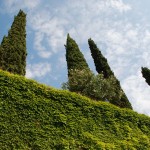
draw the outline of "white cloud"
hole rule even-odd
[[[20,0],[22,1],[18,0],[5,0],[4,3],[5,10],[3,11],[7,11],[9,13],[16,12],[17,11],[18,13],[18,10],[23,9],[31,10],[36,8],[37,7],[38,7],[41,2],[41,0],[31,0],[33,1],[29,0]]]
[[[44,11],[43,10],[35,14],[30,14],[29,20],[29,24],[32,29],[33,29],[35,33],[34,46],[36,50],[40,51],[39,56],[43,57],[43,55],[41,55],[41,50],[43,54],[45,50],[46,55],[47,54],[50,54],[46,57],[51,56],[52,53],[56,53],[60,50],[62,50],[62,45],[64,45],[65,39],[66,34],[65,34],[64,30],[63,26],[64,27],[66,23],[65,20],[62,20],[56,17],[53,18],[50,12]],[[43,44],[41,43],[44,42]],[[45,55],[44,56],[45,58]]]
[[[45,51],[46,50],[44,46],[43,44],[42,46],[42,41],[44,37],[44,34],[40,32],[37,32],[35,35],[35,39],[34,46],[37,50],[41,51]]]
[[[36,32],[40,32],[40,33],[45,35],[41,37],[41,41],[45,41],[48,42],[43,44],[42,49],[47,49],[46,47],[47,43],[49,47],[49,50],[54,53],[58,53],[62,49],[62,45],[64,45],[67,33],[70,33],[72,37],[76,37],[78,38],[80,44],[88,40],[86,39],[91,36],[93,37],[97,36],[99,29],[99,28],[103,23],[104,17],[109,17],[106,15],[112,15],[112,11],[115,9],[121,12],[131,9],[130,5],[125,4],[120,0],[100,0],[102,1],[97,0],[93,0],[89,1],[84,0],[82,1],[79,0],[75,1],[65,1],[61,8],[59,4],[57,8],[54,8],[56,9],[50,7],[46,8],[43,6],[44,9],[40,9],[36,12],[32,12],[29,17],[29,24],[32,29]],[[38,34],[35,34],[35,44],[37,38]],[[104,16],[100,14],[104,13]],[[39,47],[37,45],[37,51]]]
[[[63,55],[59,57],[57,65],[57,69],[61,69],[60,68],[62,69],[67,67],[67,65],[65,55]]]
[[[146,83],[144,78],[142,76],[140,70],[139,71],[136,75],[134,75],[130,76],[123,81],[123,86],[125,90],[128,94],[128,96],[130,99],[132,103],[134,110],[135,110],[141,113],[146,113],[144,114],[150,115],[149,106],[150,106],[150,102],[149,98],[150,88],[147,83]]]
[[[45,58],[50,58],[52,54],[50,51],[41,51],[38,53],[40,57]]]
[[[114,8],[119,10],[121,12],[127,11],[131,9],[131,6],[124,3],[123,2],[122,0],[111,0],[107,3],[110,3],[110,6]]]
[[[95,34],[99,28],[101,24],[103,24],[104,19],[112,15],[113,10],[115,9],[121,12],[130,10],[131,8],[132,7],[122,2],[122,0],[91,0],[89,1],[85,0],[79,1],[81,0],[71,1],[64,1],[64,5],[59,5],[55,8],[50,7],[46,4],[44,5],[41,0],[31,0],[33,1],[27,0],[22,1],[18,0],[7,0],[4,2],[5,6],[9,12],[13,12],[21,8],[27,9],[28,17],[28,21],[29,27],[31,27],[34,31],[45,35],[41,37],[41,41],[46,41],[50,48],[54,53],[58,52],[62,44],[64,44],[66,35],[69,32],[73,36],[78,37],[81,42],[86,41],[87,37],[92,36],[92,37],[97,36],[98,32],[97,34]],[[36,41],[38,34],[35,34],[35,44],[33,45],[37,45],[37,51],[39,48],[39,44],[38,46]],[[40,45],[42,49],[45,48],[45,43],[42,45]],[[39,7],[41,3],[43,6],[39,8]],[[39,9],[37,10],[38,7]]]
[[[51,65],[48,63],[39,63],[35,64],[30,64],[27,66],[26,75],[27,78],[34,78],[39,77],[37,78],[42,77],[43,77],[50,73],[51,71]]]
[[[43,41],[44,39],[44,33],[38,32],[36,32],[34,46],[37,51],[38,51],[38,55],[43,58],[49,58],[52,54],[52,52],[47,50],[45,46],[43,46],[45,45],[41,43],[45,41]]]

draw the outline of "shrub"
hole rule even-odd
[[[95,100],[99,100],[108,101],[110,102],[114,99],[120,99],[120,98],[122,95],[122,91],[120,91],[117,85],[115,78],[112,76],[106,79],[107,78],[104,78],[103,74],[93,75],[95,74],[88,70],[72,70],[68,73],[70,73],[70,76],[68,82],[64,83],[63,83],[62,87],[63,89],[67,89],[71,91],[74,91],[81,94],[85,96],[87,96]]]

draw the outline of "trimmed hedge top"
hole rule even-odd
[[[17,75],[14,75],[0,70],[0,148],[3,150],[53,150],[64,150],[62,149],[70,150],[85,150],[106,149],[111,150],[122,149],[120,150],[133,149],[146,150],[150,149],[150,118],[144,115],[141,115],[131,110],[125,109],[121,109],[111,104],[104,102],[96,102],[75,93],[55,89]]]

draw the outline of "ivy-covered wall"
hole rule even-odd
[[[125,150],[129,149],[150,150],[150,118],[144,115],[141,115],[129,109],[122,109],[105,102],[96,102],[75,93],[61,90],[57,90],[51,87],[40,84],[32,80],[27,79],[18,75],[14,75],[0,70],[0,149],[15,150],[13,149],[22,150],[64,150],[75,150],[79,149],[90,150],[101,149],[116,150],[120,149]]]

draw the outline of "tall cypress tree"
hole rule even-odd
[[[98,73],[102,73],[104,76],[104,78],[107,78],[111,76],[112,74],[114,77],[114,74],[111,69],[109,65],[108,64],[107,59],[103,56],[101,52],[98,48],[97,46],[92,39],[89,39],[88,41],[91,52],[91,54],[93,58],[96,69],[96,70]]]
[[[110,102],[113,104],[118,106],[122,108],[128,108],[132,109],[131,103],[129,101],[127,97],[123,91],[121,87],[120,83],[116,77],[115,76],[108,63],[106,58],[104,57],[99,49],[95,43],[92,39],[90,39],[88,40],[90,51],[91,49],[91,54],[93,58],[95,64],[96,70],[99,74],[103,74],[104,76],[104,78],[110,78],[108,77],[113,76],[116,80],[118,86],[120,90],[121,91],[123,92],[122,97],[120,99],[116,100],[111,100]]]
[[[75,40],[72,39],[68,33],[67,37],[66,46],[65,44],[66,52],[66,57],[68,73],[68,77],[69,89],[70,91],[82,93],[82,91],[84,88],[84,86],[82,85],[73,86],[71,83],[75,80],[74,78],[81,73],[81,75],[84,70],[85,73],[89,73],[90,71],[90,70],[86,61],[77,44],[75,41]],[[88,83],[88,79],[84,79],[87,81]]]
[[[17,74],[25,76],[26,62],[26,58],[27,54],[26,47],[26,28],[25,30],[26,24],[26,14],[21,10],[20,10],[17,16],[14,17],[14,20],[12,24],[11,28],[8,33],[8,34],[7,38],[5,35],[4,37],[1,44],[1,48],[0,51],[2,59],[1,57],[0,61],[0,68],[7,71]]]
[[[146,67],[142,67],[142,72],[141,70],[143,77],[144,77],[146,82],[147,82],[148,85],[150,85],[150,69],[149,69]]]
[[[77,44],[75,41],[75,40],[72,39],[68,33],[67,37],[66,46],[65,44],[66,52],[66,57],[68,72],[68,76],[69,74],[69,72],[72,68],[72,70],[76,69],[77,70],[83,70],[85,69],[90,70],[86,61]]]

